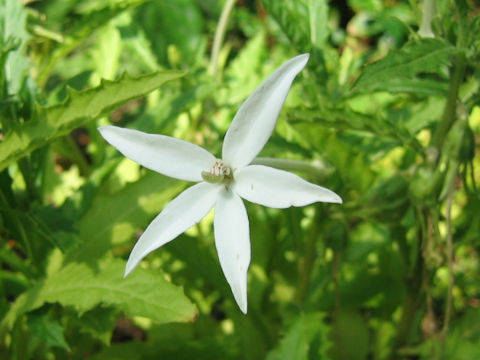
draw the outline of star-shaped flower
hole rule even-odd
[[[197,223],[215,206],[214,227],[215,243],[222,269],[236,301],[242,312],[247,313],[247,272],[250,262],[250,245],[248,216],[242,198],[254,203],[274,208],[286,208],[292,206],[302,206],[316,202],[342,203],[342,199],[332,191],[306,181],[292,173],[261,165],[249,165],[262,149],[273,131],[279,114],[295,76],[303,69],[309,58],[308,53],[291,58],[264,81],[242,104],[225,136],[222,151],[222,160],[218,159],[205,149],[191,143],[171,137],[111,126],[103,126],[99,128],[101,135],[124,155],[145,167],[171,177],[197,183],[174,198],[149,225],[132,250],[126,265],[125,276],[129,274],[146,255],[173,239]]]

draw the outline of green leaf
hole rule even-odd
[[[409,79],[405,78],[393,78],[367,86],[363,89],[358,89],[359,93],[362,90],[366,90],[370,91],[374,89],[377,90],[387,91],[390,93],[406,93],[425,96],[434,95],[445,96],[448,90],[448,82],[430,79],[414,78]]]
[[[369,338],[368,329],[363,319],[359,313],[353,310],[341,309],[336,315],[332,332],[334,343],[332,354],[333,359],[338,360],[362,360],[367,358],[369,347]]]
[[[180,336],[175,336],[175,330],[169,327],[161,330],[167,333],[171,333],[171,339],[164,341],[157,341],[149,338],[150,341],[134,341],[118,342],[104,348],[99,352],[90,357],[89,360],[151,360],[155,359],[168,360],[187,360],[238,359],[234,352],[235,346],[232,346],[231,338],[227,340],[219,336],[213,336],[208,330],[203,332],[208,336],[198,339],[198,334],[196,339],[184,339]],[[183,330],[183,334],[190,332]]]
[[[134,78],[124,75],[116,81],[103,80],[99,86],[81,91],[70,89],[67,98],[63,103],[45,108],[37,107],[41,117],[27,122],[8,132],[0,146],[0,171],[13,162],[60,136],[68,134],[71,130],[105,114],[117,107],[133,99],[141,97],[158,88],[168,81],[180,78],[186,73],[182,71],[160,71]]]
[[[329,33],[328,24],[328,5],[326,0],[287,0],[283,1],[267,0],[262,0],[262,3],[266,10],[277,22],[282,30],[289,39],[294,47],[301,51],[310,51],[312,47],[319,49],[323,49]]]
[[[24,6],[21,1],[9,1],[7,0],[5,4],[2,0],[0,7],[0,59],[6,55],[5,72],[7,83],[8,95],[15,95],[21,88],[24,80],[28,73],[29,65],[28,61],[24,55],[26,43],[30,37],[26,29],[26,12]],[[17,48],[7,54],[3,54],[4,51],[8,51],[14,42]],[[0,85],[3,78],[3,67],[0,70]],[[2,67],[4,62],[0,61]]]
[[[281,341],[278,347],[269,353],[266,360],[293,360],[316,359],[326,359],[326,352],[330,346],[330,341],[327,339],[329,328],[323,321],[324,315],[316,312],[311,314],[302,314],[288,330],[285,336]]]
[[[153,217],[159,213],[167,201],[171,200],[185,185],[177,180],[162,176],[153,172],[149,173],[136,182],[128,184],[121,190],[112,194],[107,191],[99,192],[95,197],[88,211],[77,221],[78,236],[85,241],[77,248],[68,253],[67,261],[77,261],[94,262],[105,254],[114,245],[124,243],[132,238],[135,232],[146,227]]]
[[[56,43],[54,48],[50,53],[45,55],[38,71],[37,83],[41,88],[45,85],[53,69],[59,61],[63,59],[77,48],[98,29],[110,22],[122,13],[138,6],[149,0],[121,0],[119,1],[80,1],[63,1],[61,5],[57,4],[50,6],[45,9],[46,25],[47,29],[54,28],[58,28],[61,23],[61,30],[63,41]]]
[[[313,46],[319,49],[323,49],[329,33],[328,24],[329,26],[328,17],[328,5],[326,0],[308,0],[309,23],[310,27],[310,34],[311,42]]]
[[[81,316],[72,319],[75,325],[79,328],[82,333],[88,333],[105,344],[110,345],[112,339],[112,335],[118,318],[118,311],[113,308],[106,308],[100,306],[88,311]]]
[[[72,306],[80,315],[99,305],[108,306],[113,306],[131,316],[138,316],[147,317],[159,323],[192,321],[197,315],[196,307],[186,298],[181,289],[166,281],[162,275],[139,267],[127,277],[123,277],[125,261],[117,259],[107,259],[100,262],[95,269],[84,263],[71,263],[38,283],[19,297],[2,321],[2,329],[11,328],[17,318],[25,313],[38,308],[47,303],[59,303],[64,306]]]
[[[203,37],[201,36],[204,23],[198,1],[194,0],[179,0],[175,1],[170,1],[150,2],[141,7],[135,16],[135,21],[141,24],[142,28],[152,45],[153,50],[160,63],[164,64],[172,60],[168,58],[168,49],[173,47],[179,51],[180,59],[181,63],[192,66],[198,61],[197,58],[201,52]],[[182,27],[177,25],[182,23]]]
[[[262,80],[259,75],[261,72],[264,65],[262,58],[264,56],[266,47],[265,42],[265,33],[261,31],[256,34],[256,36],[249,40],[234,59],[230,62],[225,72],[227,83],[229,90],[226,96],[226,101],[232,104],[237,104],[243,102]],[[245,72],[251,74],[250,76],[244,76]]]
[[[28,323],[29,330],[36,336],[44,341],[48,346],[62,348],[70,351],[70,348],[64,337],[63,332],[63,328],[58,322],[51,319],[44,315],[40,316],[33,316],[29,318]]]
[[[449,65],[450,61],[450,56],[458,52],[458,49],[442,40],[436,39],[422,39],[407,43],[401,50],[393,50],[386,56],[382,59],[366,66],[364,71],[354,85],[352,91],[356,92],[368,90],[388,90],[393,86],[397,86],[396,82],[391,83],[395,79],[401,79],[412,80],[412,77],[422,73],[438,73],[441,67]]]
[[[294,46],[301,51],[308,51],[310,48],[310,43],[311,39],[309,25],[310,24],[309,9],[305,0],[287,0],[283,1],[269,0],[262,0],[262,3],[267,13],[273,17]]]

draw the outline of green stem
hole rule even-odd
[[[37,190],[35,184],[33,174],[32,175],[30,160],[27,158],[23,158],[18,161],[18,166],[24,180],[26,188],[27,193],[30,199],[31,200],[39,198]],[[16,110],[13,105],[14,104],[10,104],[6,112],[6,116],[2,116],[2,123],[3,129],[5,133],[12,129],[14,130],[17,123],[19,121]]]
[[[404,298],[402,306],[402,314],[397,327],[397,331],[392,353],[390,358],[395,359],[399,358],[398,351],[400,349],[407,344],[413,323],[421,301],[421,283],[422,285],[421,276],[417,276],[417,278],[413,277],[409,278],[406,282],[411,282],[407,287],[407,291]],[[418,257],[417,267],[422,268],[421,256]]]
[[[82,153],[77,144],[72,137],[72,135],[69,135],[65,136],[66,141],[71,151],[69,155],[72,159],[77,165],[79,169],[81,175],[86,176],[88,176],[91,172],[91,168],[83,153]]]
[[[461,20],[461,17],[459,7],[454,3],[456,14],[459,23],[458,34],[456,44],[459,53],[455,56],[450,74],[451,74],[449,90],[443,116],[440,123],[435,132],[430,145],[440,149],[449,130],[456,120],[457,104],[459,92],[459,89],[464,77],[464,73],[467,65],[465,55],[463,52],[465,45],[467,35]]]
[[[466,64],[466,60],[464,54],[460,54],[455,57],[453,69],[452,68],[448,97],[442,119],[436,130],[432,139],[431,145],[438,149],[440,149],[450,128],[456,120],[457,102],[459,89],[462,82]]]
[[[299,265],[299,278],[294,298],[296,303],[300,306],[303,302],[310,283],[311,275],[313,269],[313,265],[315,260],[315,243],[317,239],[318,231],[318,227],[320,220],[320,212],[316,207],[312,227],[304,247],[303,256],[300,260]]]
[[[18,161],[18,165],[26,186],[26,191],[28,195],[30,200],[39,199],[39,195],[37,190],[31,169],[30,159],[24,157]]]
[[[403,238],[400,243],[403,243],[401,247],[401,253],[405,256],[406,274],[405,278],[406,292],[403,300],[402,309],[402,314],[398,324],[395,339],[389,359],[396,359],[400,358],[398,350],[407,345],[415,317],[421,305],[423,278],[425,274],[424,267],[424,258],[421,253],[416,254],[415,264],[410,264],[408,260],[410,252]],[[422,248],[428,231],[425,224],[425,218],[429,215],[422,211],[417,211],[420,218],[420,223],[418,227],[418,252]]]
[[[217,26],[214,38],[210,62],[209,71],[213,76],[216,76],[218,71],[218,58],[220,51],[224,38],[226,31],[228,19],[233,9],[236,0],[227,0],[223,9],[220,16],[219,22]]]
[[[27,278],[33,279],[35,276],[35,272],[31,271],[30,267],[26,264],[15,254],[6,246],[1,248],[0,249],[0,260],[3,264],[7,264],[9,268],[15,272],[19,272],[23,274]]]
[[[452,313],[453,303],[453,289],[455,280],[454,276],[453,263],[453,242],[452,225],[451,212],[453,203],[454,195],[454,186],[451,186],[447,199],[446,210],[447,236],[446,234],[447,256],[447,263],[449,279],[448,283],[447,296],[445,307],[445,313],[444,317],[442,330],[440,336],[441,345],[440,348],[440,358],[442,358],[444,350],[446,337],[448,332],[451,317]]]
[[[33,262],[34,261],[33,252],[27,232],[26,232],[22,222],[20,221],[18,216],[12,215],[11,212],[10,206],[6,197],[4,193],[0,189],[0,204],[2,204],[0,211],[4,211],[4,216],[11,227],[16,229],[18,233],[19,240],[24,247],[25,252],[29,260]]]

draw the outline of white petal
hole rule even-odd
[[[231,125],[226,134],[223,145],[222,153],[224,161],[233,168],[240,168],[250,163],[262,149],[272,133],[276,123],[279,114],[295,76],[303,69],[309,59],[309,54],[303,54],[290,59],[279,68],[262,83],[247,99],[241,106],[234,118]]]
[[[308,182],[293,173],[265,166],[257,165],[251,165],[239,170],[234,173],[234,182],[231,189],[243,198],[251,202],[274,208],[286,208],[292,206],[302,206],[316,202],[321,202],[342,203],[342,199],[337,194],[330,190],[325,188]]]
[[[207,215],[214,205],[219,193],[224,189],[220,185],[201,182],[187,189],[169,203],[157,217],[151,222],[134,247],[130,255],[126,265],[125,276],[129,274],[146,255],[173,239],[200,221],[203,217]]]
[[[145,167],[170,177],[190,181],[202,181],[201,172],[210,170],[216,160],[215,157],[206,150],[196,145],[185,141],[162,135],[145,133],[135,130],[108,125],[97,128],[105,140],[118,149],[122,154]]]
[[[216,203],[214,223],[215,242],[221,266],[225,276],[230,286],[235,299],[239,307],[243,313],[247,314],[247,273],[250,262],[250,253],[251,255],[249,232],[249,225],[248,218],[245,207],[241,199],[231,191],[225,189],[220,195]]]

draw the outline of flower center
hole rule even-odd
[[[229,182],[233,179],[233,175],[230,167],[224,164],[222,160],[217,159],[209,172],[202,171],[201,175],[203,179],[207,182],[212,183],[224,183]]]

